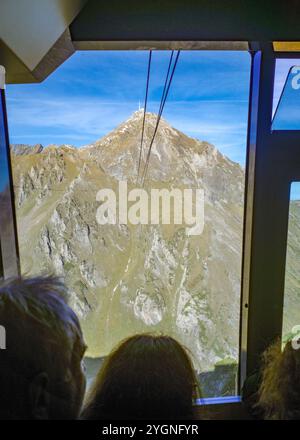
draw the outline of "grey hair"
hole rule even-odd
[[[0,374],[0,388],[1,392],[0,417],[27,417],[27,388],[33,377],[42,372],[46,372],[49,378],[48,391],[54,398],[55,403],[51,408],[51,415],[58,418],[62,414],[69,416],[73,414],[73,406],[76,402],[77,386],[74,380],[74,371],[80,363],[86,347],[83,338],[78,318],[67,303],[67,290],[62,280],[53,276],[21,277],[7,280],[0,283],[0,325],[3,325],[6,331],[6,349],[1,351]]]
[[[77,316],[67,304],[67,291],[63,282],[60,278],[51,276],[27,278],[21,277],[7,280],[2,282],[0,286],[0,325],[2,320],[6,321],[7,315],[12,320],[15,315],[15,312],[19,312],[22,322],[16,319],[14,323],[10,321],[10,325],[15,326],[23,327],[26,332],[25,321],[29,320],[33,323],[37,324],[38,328],[44,329],[49,337],[48,343],[60,346],[65,342],[72,352],[76,343],[82,346],[82,351],[84,351],[85,347],[79,322]]]
[[[47,276],[43,277],[38,277],[28,278],[22,277],[10,279],[3,281],[0,286],[0,317],[1,311],[9,305],[16,307],[22,314],[26,315],[38,323],[42,325],[58,331],[63,331],[68,333],[68,335],[75,333],[79,336],[81,336],[80,328],[77,316],[67,305],[67,301],[68,295],[67,290],[63,282],[60,278],[53,276]]]

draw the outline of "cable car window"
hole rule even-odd
[[[276,109],[273,117],[272,126],[272,130],[300,130],[300,124],[300,63],[294,60],[291,67],[291,60],[276,60],[276,69],[274,93],[274,104],[273,108]]]
[[[289,214],[288,233],[285,278],[284,303],[283,316],[283,342],[297,336],[298,332],[300,335],[300,311],[299,307],[300,299],[300,279],[299,275],[300,265],[300,188],[300,182],[293,182],[291,185]]]
[[[119,341],[137,332],[161,332],[172,335],[189,349],[198,372],[204,396],[235,395],[238,358],[246,144],[250,71],[251,60],[248,52],[172,51],[110,51],[104,52],[78,52],[41,84],[8,86],[8,105],[12,139],[11,154],[13,167],[22,272],[30,274],[53,272],[64,276],[70,291],[70,302],[80,319],[88,346],[86,362],[89,380],[93,377],[102,360]]]

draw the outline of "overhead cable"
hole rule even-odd
[[[165,83],[165,85],[161,100],[161,102],[155,128],[149,147],[146,159],[144,170],[142,177],[142,185],[144,185],[146,176],[148,170],[150,157],[153,144],[158,128],[159,124],[163,111],[168,95],[174,74],[178,60],[180,52],[180,50],[178,50],[176,56],[169,81],[167,86],[166,86],[168,79],[171,64],[173,56],[173,50],[170,59],[169,66]]]
[[[148,66],[147,76],[146,87],[145,97],[144,108],[143,119],[142,128],[141,141],[139,154],[138,167],[137,175],[137,179],[138,181],[139,177],[141,162],[143,147],[144,130],[145,124],[146,111],[147,107],[148,93],[149,86],[150,72],[151,63],[152,55],[152,51],[151,49],[149,53]]]

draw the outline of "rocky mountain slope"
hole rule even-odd
[[[197,369],[208,372],[219,362],[225,359],[237,360],[238,352],[244,175],[243,169],[223,155],[212,145],[189,137],[172,127],[162,118],[153,148],[145,188],[204,188],[205,206],[205,224],[203,234],[196,236],[186,236],[184,225],[99,225],[96,220],[96,211],[100,204],[96,200],[96,192],[102,188],[116,189],[120,180],[127,180],[129,190],[136,186],[138,156],[143,112],[139,111],[105,137],[86,147],[59,146],[13,146],[12,155],[22,271],[29,274],[52,272],[63,275],[70,289],[70,302],[80,318],[88,345],[88,355],[92,357],[105,356],[115,343],[130,334],[141,331],[160,331],[173,335],[191,350]],[[146,120],[145,145],[149,145],[157,116],[149,113]],[[147,154],[144,150],[143,163]]]
[[[290,205],[289,216],[288,238],[288,242],[286,260],[285,294],[284,299],[283,328],[283,339],[289,339],[292,334],[291,330],[296,326],[300,326],[300,311],[299,307],[300,301],[300,279],[299,275],[300,263],[300,200],[293,200]]]

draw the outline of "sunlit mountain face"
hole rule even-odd
[[[100,225],[96,222],[97,202],[96,195],[100,188],[111,188],[117,192],[119,181],[126,181],[129,189],[139,186],[137,177],[141,127],[143,112],[139,110],[113,131],[93,144],[80,148],[69,146],[28,147],[20,145],[11,147],[16,197],[22,271],[31,274],[50,272],[64,276],[70,291],[70,303],[80,318],[88,346],[88,356],[93,357],[105,356],[120,339],[139,331],[158,331],[173,335],[191,351],[198,371],[208,371],[225,359],[238,360],[238,343],[243,207],[244,170],[219,152],[213,145],[188,137],[162,119],[152,149],[148,170],[144,185],[145,190],[153,188],[200,188],[204,190],[204,229],[200,235],[188,236],[184,225],[134,225],[130,224]],[[148,113],[141,164],[141,175],[156,121],[156,115]]]
[[[41,147],[15,144],[11,147],[22,272],[28,274],[53,273],[63,276],[69,288],[69,301],[79,317],[88,346],[87,357],[102,359],[121,339],[138,332],[161,332],[172,335],[189,349],[200,377],[205,394],[216,395],[233,394],[235,390],[235,377],[238,354],[244,188],[244,169],[223,155],[212,145],[187,136],[162,119],[153,146],[143,189],[148,192],[153,188],[173,190],[188,188],[204,190],[204,228],[202,234],[189,236],[184,224],[98,224],[96,215],[99,204],[96,193],[103,188],[113,189],[117,196],[120,182],[126,182],[129,191],[141,187],[141,180],[138,176],[138,168],[143,111],[138,111],[108,135],[85,147],[76,148],[69,145]],[[288,264],[286,283],[285,333],[289,332],[289,326],[295,319],[297,296],[295,292],[296,264]],[[143,174],[148,148],[155,127],[157,115],[148,113],[139,175]],[[300,202],[294,202],[290,212],[294,220],[289,232],[289,246],[293,250],[300,238],[296,219],[300,217]],[[98,364],[96,360],[88,364],[95,373]]]

